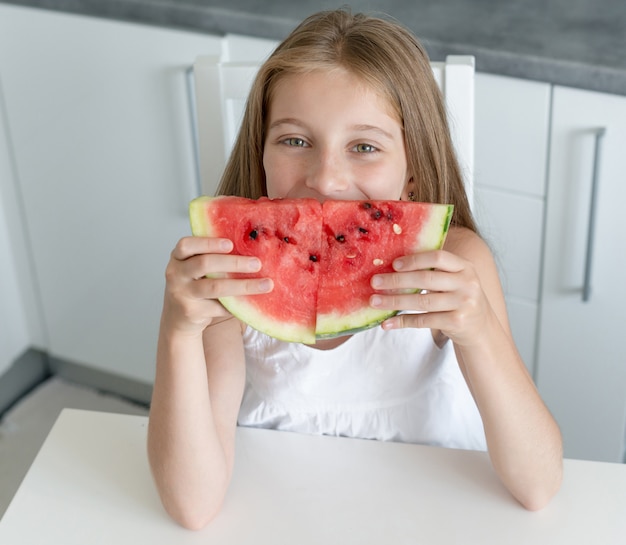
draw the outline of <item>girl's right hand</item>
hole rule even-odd
[[[218,301],[218,297],[264,293],[272,290],[273,286],[272,280],[268,278],[238,279],[219,278],[224,273],[254,273],[261,269],[259,258],[229,254],[234,247],[229,239],[202,237],[186,237],[180,239],[173,251],[165,272],[166,280],[165,297],[163,309],[163,322],[167,327],[194,334],[199,334],[217,318],[229,316],[228,312]],[[219,276],[207,279],[206,275]]]

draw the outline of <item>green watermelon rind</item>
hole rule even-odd
[[[330,339],[342,336],[351,335],[375,327],[383,322],[387,319],[396,315],[399,311],[374,311],[374,309],[367,309],[375,312],[364,311],[357,314],[353,314],[348,317],[339,317],[335,318],[327,316],[322,319],[318,318],[318,324],[315,335],[317,340]]]
[[[270,321],[257,307],[247,303],[245,299],[237,296],[227,296],[219,298],[220,303],[234,316],[255,329],[272,337],[288,342],[297,342],[307,344],[313,344],[317,340],[315,335],[308,327],[290,323]]]
[[[430,220],[429,225],[430,229],[424,229],[422,230],[419,242],[420,251],[433,250],[437,250],[443,248],[450,226],[454,209],[454,205],[448,205],[438,204],[433,207],[432,215],[439,214],[439,221]]]
[[[192,234],[196,236],[208,237],[216,235],[211,228],[211,223],[206,222],[205,215],[206,203],[211,201],[216,197],[201,196],[192,200],[189,204],[189,215]]]

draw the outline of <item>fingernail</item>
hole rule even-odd
[[[380,306],[382,303],[382,299],[380,296],[376,295],[375,295],[371,297],[371,305],[374,306]]]
[[[379,276],[373,276],[371,280],[371,283],[372,287],[377,288],[381,286],[382,286],[383,282],[382,278]]]
[[[259,270],[261,267],[261,263],[259,259],[255,257],[253,257],[248,260],[248,266],[249,270],[254,272]]]
[[[259,281],[258,287],[261,292],[270,292],[273,286],[273,283],[271,279],[263,279]]]
[[[220,249],[224,251],[228,251],[232,250],[233,246],[232,242],[230,240],[226,239],[222,239],[220,242]]]
[[[381,325],[384,330],[390,330],[395,328],[396,326],[396,324],[394,320],[385,320]]]
[[[404,265],[403,261],[400,259],[398,259],[393,262],[393,268],[396,270],[401,270]]]

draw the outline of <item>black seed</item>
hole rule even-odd
[[[289,243],[290,241],[289,237],[285,237],[283,238],[284,242]]]
[[[375,210],[371,215],[372,218],[376,220],[380,219],[382,215],[382,212],[379,210]]]
[[[256,239],[258,235],[258,231],[255,229],[249,233],[249,237],[254,240]]]
[[[371,203],[367,202],[366,202],[364,203],[363,204],[363,208],[368,209],[372,207]]]
[[[359,231],[364,234],[367,234],[368,232],[368,230],[362,227],[359,227]]]
[[[340,234],[335,237],[337,241],[342,243],[345,242],[345,238],[344,235]]]
[[[318,258],[316,255],[310,255],[309,259],[313,262],[317,262]]]
[[[393,215],[391,211],[390,210],[387,214],[387,219],[391,221],[392,219],[393,221]]]

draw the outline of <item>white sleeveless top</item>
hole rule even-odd
[[[246,385],[238,420],[239,425],[309,433],[426,444],[456,448],[486,450],[482,420],[458,365],[452,342],[448,340],[441,349],[434,343],[430,329],[402,329],[387,331],[377,327],[356,334],[335,349],[319,350],[303,344],[283,342],[247,327],[244,336],[246,363]]]

